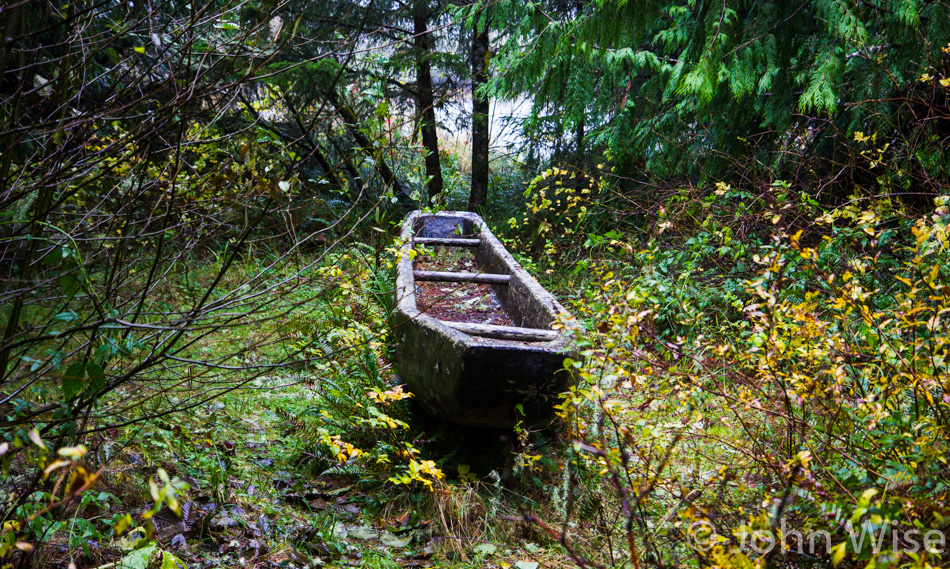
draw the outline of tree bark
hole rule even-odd
[[[585,147],[584,143],[585,135],[585,115],[582,115],[575,125],[575,154],[573,164],[574,168],[573,177],[574,177],[573,184],[574,189],[579,191],[585,186],[586,178],[584,174],[586,170],[585,157]]]
[[[472,172],[471,189],[468,210],[473,211],[484,207],[487,202],[489,171],[489,102],[487,94],[483,93],[480,88],[488,83],[489,41],[489,24],[486,17],[482,30],[476,26],[473,37],[471,51],[472,75],[472,99],[473,103],[472,126]]]
[[[320,149],[319,144],[313,135],[312,131],[305,126],[296,107],[292,103],[289,97],[284,94],[280,94],[275,90],[271,88],[271,93],[275,95],[281,95],[283,100],[301,133],[301,136],[310,155],[314,157],[323,171],[329,183],[335,187],[344,187],[336,173],[336,170]],[[252,109],[251,105],[247,105],[247,109]]]
[[[586,170],[585,157],[586,159],[585,138],[586,114],[586,105],[582,105],[580,112],[580,116],[575,125],[575,153],[573,163],[573,187],[575,191],[579,191],[585,186],[586,178],[585,174]],[[575,5],[577,17],[582,16],[584,9],[584,0],[576,0]]]
[[[353,163],[352,158],[354,154],[341,147],[337,140],[327,128],[324,134],[327,139],[341,158],[344,167],[353,180],[356,187],[357,193],[362,194],[364,186],[364,181],[362,175]]]
[[[392,188],[394,194],[402,205],[409,206],[412,201],[410,195],[396,177],[391,169],[382,157],[375,145],[364,133],[359,130],[359,121],[351,107],[341,101],[335,90],[329,90],[328,99],[342,119],[347,129],[357,142],[361,149],[374,160],[377,169],[385,184]]]
[[[427,26],[427,0],[416,0],[413,17],[416,53],[417,73],[417,104],[419,108],[421,136],[426,155],[425,162],[428,196],[429,200],[443,191],[443,180],[439,154],[430,59],[430,38]]]

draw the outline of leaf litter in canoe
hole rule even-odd
[[[416,281],[416,299],[419,310],[437,319],[458,322],[511,326],[516,325],[505,313],[497,296],[488,284]],[[471,249],[442,247],[422,254],[415,259],[415,270],[484,273],[478,266],[474,255]]]
[[[419,310],[437,319],[458,322],[512,326],[516,324],[505,314],[489,284],[460,283],[416,282],[416,299]]]

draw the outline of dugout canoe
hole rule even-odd
[[[399,373],[425,412],[446,421],[466,425],[509,429],[521,420],[525,426],[541,426],[552,422],[560,394],[571,387],[571,374],[564,369],[565,357],[577,358],[573,342],[578,324],[557,300],[520,266],[477,214],[465,212],[441,212],[434,215],[413,210],[406,218],[401,231],[402,246],[398,261],[393,319],[393,334]],[[474,324],[440,320],[420,310],[416,301],[416,280],[488,283],[503,309],[516,326]],[[473,249],[479,272],[438,272],[414,270],[414,252],[421,245],[428,247],[464,247]]]

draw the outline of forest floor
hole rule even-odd
[[[142,491],[139,481],[158,466],[189,485],[181,497],[181,519],[166,509],[152,518],[157,532],[153,557],[176,558],[191,567],[491,567],[516,567],[524,569],[562,565],[561,556],[527,540],[517,547],[476,537],[484,532],[476,526],[470,535],[445,535],[440,517],[468,515],[459,509],[471,508],[471,514],[485,515],[480,503],[465,504],[465,494],[478,491],[479,482],[451,482],[467,490],[419,489],[393,500],[392,483],[377,484],[354,473],[340,472],[307,450],[310,445],[294,431],[290,415],[320,396],[320,387],[300,377],[262,377],[246,390],[227,395],[193,412],[141,427],[134,443],[124,448],[104,473],[96,502],[106,512],[121,503],[139,514],[150,506],[134,496]],[[134,541],[118,540],[110,547],[91,539],[88,544],[89,554],[70,548],[65,538],[49,545],[47,561],[52,565],[97,567],[110,562],[122,562]]]
[[[773,238],[738,237],[714,224],[721,217],[741,227],[773,227],[776,212],[764,208],[754,216],[731,213],[744,193],[726,191],[683,201],[688,222],[696,210],[708,211],[708,224],[681,223],[681,232],[646,241],[590,233],[572,266],[557,248],[518,258],[584,325],[578,343],[585,361],[564,361],[578,381],[557,409],[562,418],[546,430],[490,431],[455,427],[426,418],[403,388],[388,335],[393,296],[391,266],[367,243],[340,246],[309,268],[307,258],[275,269],[272,260],[248,256],[220,286],[236,291],[255,279],[286,283],[240,325],[186,341],[180,360],[115,391],[92,422],[106,426],[85,439],[84,468],[102,475],[76,504],[37,519],[26,535],[35,542],[35,566],[134,569],[186,567],[306,567],[555,569],[579,566],[754,566],[768,556],[760,538],[787,526],[800,535],[828,535],[823,548],[793,553],[782,548],[781,564],[859,567],[880,556],[880,566],[899,566],[887,556],[912,549],[879,552],[855,543],[856,532],[880,531],[880,511],[900,520],[893,528],[944,532],[949,481],[945,462],[946,350],[948,298],[945,277],[948,229],[940,216],[901,220],[901,231],[853,222]],[[490,308],[491,296],[434,283],[435,300],[447,299],[458,318]],[[165,297],[192,297],[216,277],[216,261],[194,264],[188,280]],[[28,464],[22,451],[9,469],[15,492],[42,478],[44,465]],[[27,505],[40,510],[69,478],[50,476]],[[913,381],[895,389],[894,378],[918,377],[934,390],[917,396]],[[464,256],[421,268],[475,268]],[[106,415],[128,400],[138,401],[127,414]],[[43,459],[32,431],[27,448]],[[905,346],[899,359],[880,346]],[[804,202],[802,220],[816,217]],[[841,354],[858,354],[845,368]],[[939,550],[926,553],[944,567]],[[164,302],[153,310],[181,310]]]
[[[562,450],[556,428],[544,433],[515,433],[456,428],[427,419],[411,400],[399,397],[401,381],[392,369],[383,330],[386,314],[363,280],[343,295],[290,311],[283,308],[321,292],[316,278],[311,288],[301,287],[286,296],[259,324],[236,328],[207,339],[195,349],[210,361],[240,345],[242,362],[251,365],[283,360],[288,353],[318,355],[308,364],[229,378],[242,386],[196,406],[204,385],[177,384],[161,393],[162,405],[179,411],[100,433],[86,443],[91,449],[87,463],[101,468],[99,479],[69,519],[50,526],[49,540],[35,552],[40,566],[114,567],[141,569],[160,563],[162,567],[365,567],[369,568],[480,567],[531,569],[572,565],[557,544],[532,525],[518,520],[523,507],[534,509],[538,492],[552,480],[535,476],[527,494],[516,479],[537,471],[521,469],[516,456],[535,445],[549,448],[536,458]],[[179,517],[166,507],[151,517],[155,539],[143,547],[152,530],[143,519],[153,505],[146,485],[160,468],[178,485]],[[474,303],[437,289],[437,297],[463,303],[465,313],[491,310],[491,294],[474,294]],[[120,514],[131,514],[135,528],[117,538],[109,528]],[[29,472],[13,466],[13,480],[26,480]],[[381,399],[397,393],[387,407]]]

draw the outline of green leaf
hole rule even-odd
[[[98,364],[94,363],[90,363],[86,369],[87,378],[89,380],[87,388],[90,393],[95,393],[102,389],[105,385],[105,379],[104,368]]]
[[[141,548],[133,551],[127,555],[116,565],[117,569],[148,569],[150,560],[157,548],[156,543],[151,543]],[[163,567],[165,567],[164,560]]]
[[[81,363],[77,362],[70,365],[62,375],[62,388],[64,396],[67,400],[72,399],[81,393],[85,387],[85,379],[86,371],[85,366]]]
[[[47,266],[51,266],[61,262],[63,258],[62,248],[54,248],[42,258],[42,264]]]
[[[874,488],[866,489],[862,494],[858,502],[858,506],[862,508],[866,508],[870,505],[870,501],[878,492],[878,490]]]
[[[96,380],[104,378],[104,371],[103,367],[95,363],[90,363],[86,369],[86,376],[91,380]]]
[[[187,569],[187,565],[183,561],[172,554],[166,551],[162,551],[163,558],[162,560],[161,569]]]
[[[146,52],[146,48],[142,46],[138,46],[133,48],[135,52],[141,54],[145,54]]]
[[[866,512],[867,514],[867,508],[863,507],[858,507],[853,513],[850,519],[852,524],[856,523]]]
[[[67,297],[67,299],[72,300],[79,288],[79,281],[74,275],[63,275],[58,278],[59,283]]]

